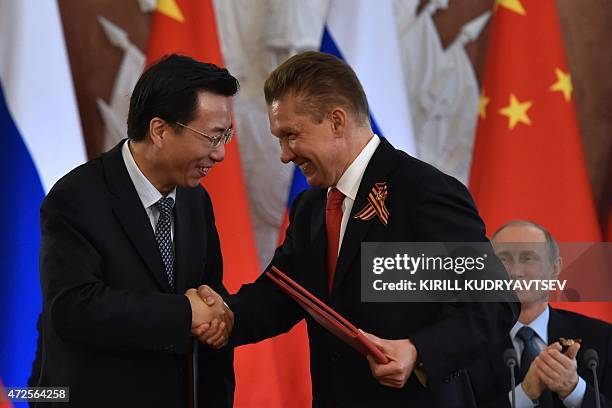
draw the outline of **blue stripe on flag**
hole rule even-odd
[[[0,132],[3,142],[0,152],[0,162],[2,169],[0,174],[4,195],[0,203],[0,235],[3,241],[0,247],[0,321],[3,325],[0,340],[0,377],[6,387],[26,385],[31,370],[36,344],[36,322],[41,309],[41,294],[38,268],[40,235],[39,218],[39,209],[44,196],[44,191],[34,163],[8,110],[1,84],[0,85]],[[54,137],[51,133],[40,137]]]
[[[298,167],[294,165],[294,172],[291,185],[288,199],[287,208],[290,208],[294,200],[298,194],[305,190],[309,188],[305,177],[301,171]]]
[[[324,28],[320,50],[321,51],[335,56],[346,62],[346,60],[343,56],[331,35],[326,25],[325,24]],[[382,137],[383,135],[378,126],[370,111],[369,114],[372,129],[375,134]]]
[[[309,187],[304,176],[297,166],[295,166],[287,206],[287,208],[290,208],[295,198],[301,191],[305,190]],[[324,26],[324,28],[320,50],[322,52],[334,55],[346,62],[346,61],[329,32],[327,26]],[[369,115],[372,129],[374,133],[381,137],[384,137],[370,111]]]

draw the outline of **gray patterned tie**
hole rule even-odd
[[[174,250],[171,232],[171,220],[174,201],[172,197],[163,197],[154,204],[159,211],[160,215],[155,230],[155,236],[165,268],[169,284],[171,289],[174,290]]]

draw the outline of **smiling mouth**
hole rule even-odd
[[[211,167],[197,167],[198,171],[199,172],[201,177],[206,176],[209,171]]]
[[[302,172],[302,173],[306,174],[306,172],[309,167],[310,162],[306,162],[304,163],[303,163],[298,166]]]

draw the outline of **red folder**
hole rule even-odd
[[[273,266],[271,271],[265,271],[266,275],[284,291],[292,297],[307,312],[312,316],[314,320],[337,337],[364,355],[370,355],[380,364],[385,364],[389,362],[388,358],[355,326],[315,296],[301,286],[278,269]]]

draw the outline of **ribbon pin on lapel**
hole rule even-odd
[[[389,212],[385,205],[385,201],[388,195],[388,187],[386,181],[381,183],[376,183],[372,188],[368,196],[368,202],[365,207],[354,216],[354,218],[366,221],[371,219],[377,215],[381,222],[386,226],[388,222]]]

